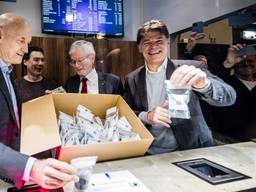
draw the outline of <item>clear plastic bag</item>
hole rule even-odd
[[[166,86],[166,90],[168,99],[168,109],[170,118],[175,118],[190,119],[190,113],[188,105],[190,98],[191,87],[183,87],[172,85],[169,80],[166,80],[165,82]]]

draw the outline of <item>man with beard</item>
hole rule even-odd
[[[145,65],[132,72],[126,77],[125,84],[124,98],[141,120],[148,128],[151,133],[155,138],[148,151],[149,154],[156,154],[168,152],[209,146],[213,145],[213,140],[212,135],[203,117],[199,102],[199,99],[203,99],[209,104],[217,106],[225,106],[232,105],[235,101],[236,96],[233,88],[217,77],[209,73],[206,69],[195,67],[192,63],[187,65],[175,66],[173,62],[168,58],[168,54],[170,43],[169,33],[166,25],[162,21],[156,20],[152,20],[143,24],[139,29],[137,33],[137,45],[145,60]],[[169,117],[166,101],[166,89],[164,85],[166,79],[170,80],[171,83],[176,86],[191,86],[190,99],[188,106],[191,118],[187,119]]]
[[[243,56],[241,57],[237,56],[236,52],[240,49],[244,47],[242,44],[236,44],[229,48],[227,57],[223,65],[227,68],[233,68],[233,75],[232,75],[223,79],[235,89],[237,94],[237,98],[235,104],[229,107],[217,108],[212,108],[213,122],[214,123],[213,127],[216,132],[220,134],[225,141],[230,137],[235,141],[247,141],[252,138],[256,138],[256,74],[256,55]]]
[[[51,90],[56,88],[57,86],[55,82],[47,79],[42,75],[45,63],[44,54],[43,49],[39,47],[33,46],[34,47],[29,47],[28,52],[28,53],[23,56],[23,63],[27,70],[27,74],[23,77],[19,79],[15,80],[15,82],[14,83],[22,103],[38,97],[45,95],[47,90]]]

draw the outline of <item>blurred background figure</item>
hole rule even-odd
[[[213,108],[212,114],[214,118],[213,123],[214,123],[213,128],[216,132],[221,134],[225,139],[225,136],[233,138],[233,141],[247,141],[253,138],[256,138],[256,86],[256,55],[247,55],[241,57],[237,56],[236,52],[245,46],[238,44],[232,46],[229,48],[227,57],[223,65],[227,68],[232,69],[231,75],[223,79],[235,89],[237,94],[237,98],[235,104],[232,106],[221,108]]]
[[[26,75],[23,77],[19,79],[15,80],[14,84],[16,88],[19,98],[20,96],[21,102],[25,102],[38,97],[45,95],[47,90],[51,90],[56,88],[57,86],[55,82],[44,77],[43,74],[45,63],[44,52],[42,48],[34,46],[28,48],[28,53],[24,54],[22,61],[22,63],[26,68]]]
[[[205,36],[205,34],[203,33],[191,32],[186,45],[183,57],[183,59],[190,59],[204,62],[206,68],[208,68],[207,62],[207,58],[205,54],[203,52],[201,53],[195,50],[195,47],[199,40],[203,39]]]

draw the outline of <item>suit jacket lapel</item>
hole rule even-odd
[[[139,71],[138,76],[135,80],[136,89],[138,90],[138,94],[141,101],[142,107],[146,110],[148,110],[147,92],[146,87],[146,69],[145,67],[141,67],[143,68]],[[170,60],[168,58],[168,61],[166,71],[166,79],[170,79],[171,74],[172,74],[175,69],[175,67],[174,63]]]
[[[168,58],[166,73],[166,79],[169,80],[172,74],[175,69],[175,66],[173,62],[169,59]]]
[[[145,67],[141,67],[143,68],[139,71],[138,76],[139,77],[135,79],[135,82],[136,88],[138,92],[139,97],[141,101],[142,107],[146,110],[148,110],[147,92],[146,87],[146,69]]]
[[[80,81],[80,76],[78,75],[76,75],[73,82],[72,83],[74,84],[72,84],[70,89],[73,90],[70,92],[75,93],[79,93],[79,88],[81,80]]]
[[[2,92],[5,97],[8,104],[9,109],[14,120],[16,119],[14,111],[13,106],[11,99],[11,98],[8,88],[6,84],[6,82],[3,75],[1,69],[0,72],[0,91]]]
[[[99,94],[103,94],[107,93],[106,90],[107,86],[105,86],[105,80],[104,76],[100,71],[98,74],[98,80]]]

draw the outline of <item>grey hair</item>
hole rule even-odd
[[[73,42],[69,50],[69,55],[70,55],[75,51],[79,49],[82,49],[85,53],[87,55],[91,54],[95,55],[95,52],[93,44],[91,42],[83,40],[78,40],[74,42]]]

